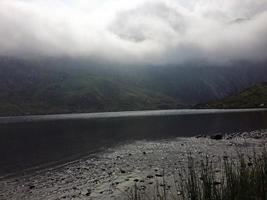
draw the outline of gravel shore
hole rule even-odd
[[[125,144],[112,148],[108,149],[104,152],[66,164],[62,166],[35,172],[27,175],[0,180],[0,200],[31,200],[42,199],[46,200],[71,199],[127,199],[130,189],[137,183],[145,187],[153,186],[162,176],[171,177],[175,171],[187,166],[187,159],[189,152],[195,158],[200,160],[207,156],[216,163],[225,155],[235,159],[237,151],[247,154],[251,154],[263,148],[267,141],[267,130],[260,130],[251,132],[241,133],[226,135],[221,139],[219,133],[213,140],[209,137],[203,136],[188,138],[177,138],[169,140],[151,141],[137,141],[133,143]]]

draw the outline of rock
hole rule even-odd
[[[120,171],[122,174],[126,173],[126,171],[122,169],[120,169]]]
[[[97,184],[99,181],[98,179],[94,179],[92,182]]]
[[[143,155],[146,155],[146,152],[143,152]]]
[[[156,177],[163,177],[163,175],[161,174],[155,174]]]
[[[142,185],[144,186],[141,186],[141,189],[144,190],[146,189],[146,186]]]
[[[72,187],[73,190],[77,190],[78,188],[75,186]]]
[[[216,182],[213,182],[213,185],[217,186],[215,185],[220,185],[222,183],[218,181],[214,181]]]
[[[80,193],[85,196],[90,196],[91,192],[91,190],[89,189],[85,190],[84,190]]]
[[[147,175],[147,178],[150,179],[154,177],[153,175]]]
[[[210,136],[210,139],[219,140],[223,139],[223,135],[221,134],[218,134]]]
[[[33,185],[29,185],[29,189],[34,189],[36,187]]]

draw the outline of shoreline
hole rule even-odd
[[[0,181],[0,199],[21,199],[19,200],[49,199],[125,199],[128,191],[137,183],[146,186],[153,186],[158,177],[162,176],[162,169],[168,178],[176,170],[185,166],[188,153],[191,153],[196,159],[200,159],[208,155],[216,162],[219,157],[226,154],[235,160],[236,156],[236,149],[247,154],[252,154],[256,150],[262,149],[267,140],[267,130],[258,130],[258,131],[239,133],[227,135],[223,138],[217,140],[202,136],[187,138],[178,138],[170,140],[147,141],[143,140],[117,146],[118,147],[108,148],[104,153],[96,154],[90,158],[83,158],[54,168],[46,169],[25,176],[8,178]]]
[[[258,112],[267,112],[267,108],[254,108],[232,109],[215,109],[209,108],[211,109],[179,109],[157,110],[151,110],[131,111],[127,111],[107,112],[103,112],[81,113],[49,114],[39,115],[27,115],[19,116],[21,115],[15,116],[0,116],[0,124],[17,123],[27,122],[42,121],[62,120],[85,119],[101,119],[112,118],[135,117],[143,117],[176,115],[185,115],[206,114],[235,113]]]

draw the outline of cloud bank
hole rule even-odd
[[[28,57],[36,56],[49,57],[53,56],[88,57],[98,59],[104,59],[116,62],[151,64],[181,63],[196,60],[203,60],[213,62],[226,62],[238,60],[257,61],[263,61],[267,59],[267,0],[142,0],[131,1],[127,0],[9,0],[0,0],[0,54],[4,55]]]

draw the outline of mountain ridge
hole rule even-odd
[[[250,65],[238,64],[234,67],[219,67],[207,65],[202,65],[166,66],[162,67],[148,66],[143,67],[137,66],[126,67],[113,65],[105,63],[98,63],[85,60],[62,59],[30,60],[7,57],[0,57],[0,116],[15,115],[43,114],[114,111],[163,109],[189,108],[196,104],[220,99],[238,92],[259,82],[267,81],[267,70],[264,64],[258,66]]]

